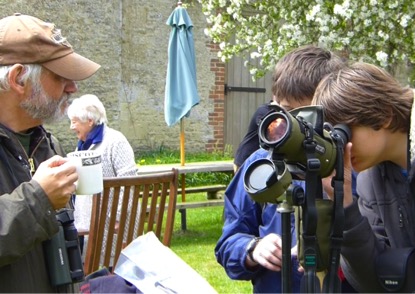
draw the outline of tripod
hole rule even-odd
[[[341,292],[341,284],[337,274],[339,266],[341,244],[343,236],[344,213],[343,206],[343,183],[344,179],[343,162],[343,145],[339,137],[334,136],[333,138],[337,143],[337,153],[335,170],[336,174],[332,179],[332,186],[334,189],[334,198],[333,205],[326,214],[330,214],[330,230],[327,231],[327,237],[330,237],[330,252],[328,253],[327,264],[324,263],[326,259],[320,251],[316,234],[319,214],[322,217],[321,213],[316,205],[316,200],[323,197],[321,178],[319,175],[319,161],[315,156],[315,144],[310,140],[305,140],[304,145],[307,157],[307,163],[305,177],[305,182],[306,192],[300,187],[291,185],[286,191],[284,199],[279,205],[277,210],[282,216],[282,289],[285,294],[291,292],[291,228],[290,215],[293,211],[292,205],[301,206],[303,223],[297,225],[297,231],[302,228],[301,234],[303,245],[302,251],[304,260],[303,265],[305,273],[301,283],[301,291],[305,293],[320,293],[320,282],[316,275],[318,268],[329,269],[323,281],[323,292],[328,293],[337,293]]]
[[[297,186],[291,186],[285,193],[285,197],[288,200],[283,200],[277,207],[277,212],[281,214],[282,224],[281,222],[282,230],[282,237],[281,235],[282,243],[282,266],[281,270],[282,278],[282,293],[291,293],[291,273],[292,269],[291,262],[291,243],[292,239],[291,232],[291,213],[295,212],[292,205],[292,201],[289,201],[290,197],[288,195],[299,199],[304,197],[304,192],[302,188]]]
[[[291,215],[294,211],[294,206],[300,206],[299,215],[297,215],[296,228],[298,237],[297,242],[301,241],[301,245],[298,246],[299,256],[302,255],[304,274],[301,284],[301,291],[305,293],[321,293],[320,281],[317,276],[317,271],[328,270],[323,282],[323,293],[337,293],[341,292],[341,285],[337,273],[339,264],[342,230],[342,214],[338,211],[342,211],[342,207],[332,205],[332,201],[327,200],[317,201],[318,206],[309,194],[307,197],[302,187],[291,185],[285,193],[284,198],[277,206],[277,212],[281,214],[282,250],[282,266],[281,270],[282,280],[282,293],[292,293],[292,278],[291,245],[292,240],[291,231]],[[321,253],[323,242],[331,244]],[[313,190],[306,185],[306,191]],[[318,229],[320,232],[320,236],[315,235]],[[322,236],[329,240],[321,241]],[[317,220],[318,216],[321,220]]]
[[[266,116],[259,125],[260,146],[267,150],[269,154],[266,159],[260,159],[252,162],[245,172],[244,179],[245,189],[255,202],[261,202],[278,203],[277,211],[282,214],[282,230],[283,234],[282,247],[282,283],[284,292],[290,292],[291,278],[291,229],[290,215],[293,210],[291,205],[300,206],[301,224],[296,226],[300,242],[299,251],[300,262],[305,271],[301,284],[301,291],[307,293],[320,293],[320,282],[316,275],[318,271],[328,271],[323,281],[323,292],[340,292],[340,281],[337,275],[339,265],[341,244],[343,237],[344,214],[343,207],[343,156],[344,146],[351,138],[350,129],[345,125],[339,125],[333,126],[324,124],[322,108],[314,108],[300,109],[295,118],[282,109]],[[329,176],[335,170],[336,174],[332,179],[332,187],[334,187],[334,201],[323,201],[322,178]],[[321,230],[316,227],[321,220],[319,213],[320,207],[316,204],[316,200],[322,200],[318,203],[329,204],[328,209],[324,210],[323,217],[329,216],[328,220],[323,223],[325,230],[321,240],[326,241],[324,251],[317,237]],[[293,193],[289,189],[293,178],[305,181],[305,193]],[[312,122],[306,121],[304,117],[308,118]],[[329,135],[332,140],[327,140]]]

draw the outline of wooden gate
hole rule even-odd
[[[271,100],[272,96],[271,90],[272,84],[272,73],[270,72],[264,77],[258,80],[253,81],[248,69],[244,65],[246,58],[235,57],[226,64],[225,104],[225,124],[224,137],[225,145],[231,145],[234,153],[247,131],[250,120],[259,105]]]

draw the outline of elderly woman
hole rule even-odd
[[[88,94],[74,100],[68,108],[67,114],[71,122],[70,129],[74,131],[79,140],[77,146],[77,150],[98,150],[102,155],[103,177],[131,176],[137,174],[137,166],[135,162],[134,153],[132,148],[124,135],[120,132],[107,126],[107,121],[106,112],[104,106],[97,96]]]
[[[103,104],[96,95],[87,94],[75,99],[68,108],[67,113],[70,120],[70,129],[74,131],[79,139],[76,150],[94,150],[99,152],[102,158],[103,177],[109,177],[132,176],[137,175],[138,169],[136,164],[133,150],[131,146],[124,135],[120,132],[107,126],[107,122],[106,111]],[[92,210],[92,196],[84,196],[76,197],[75,206],[75,225],[79,231],[89,231],[91,208]],[[83,246],[81,237],[81,249]]]

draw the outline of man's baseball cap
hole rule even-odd
[[[13,15],[0,19],[0,65],[27,64],[39,64],[58,75],[70,80],[78,81],[83,80],[91,76],[99,69],[100,65],[74,52],[71,45],[61,34],[60,30],[56,28],[54,24],[43,21],[35,17],[16,13]]]

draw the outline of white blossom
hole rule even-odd
[[[333,11],[335,15],[336,14],[343,16],[345,15],[345,11],[343,7],[344,6],[338,5],[340,4],[335,4],[334,7]]]
[[[372,24],[372,20],[370,19],[365,19],[364,21],[364,25],[368,27],[369,26]]]
[[[399,6],[399,2],[397,1],[393,2],[388,3],[388,7],[391,9],[394,9],[398,7]]]
[[[339,0],[335,1],[321,0],[308,1],[304,0],[273,1],[241,0],[195,0],[202,4],[202,9],[206,18],[207,28],[203,32],[219,46],[218,56],[223,62],[247,49],[250,54],[250,59],[258,61],[249,65],[252,74],[258,74],[269,68],[288,51],[299,46],[312,43],[317,43],[333,50],[347,50],[350,59],[370,61],[384,67],[390,67],[402,62],[415,62],[415,27],[413,21],[415,10],[415,2],[411,0],[391,0],[387,1],[371,0],[366,1],[358,0]]]
[[[250,55],[251,59],[253,59],[261,57],[261,56],[262,55],[257,52],[252,52]]]
[[[381,30],[379,31],[378,32],[379,37],[380,37],[384,40],[385,40],[389,39],[389,35]]]
[[[316,15],[320,12],[320,5],[318,4],[314,6],[313,6],[311,10],[306,15],[306,19],[309,21],[314,19]]]
[[[225,0],[219,0],[219,7],[225,7],[227,5],[227,1]]]
[[[400,25],[404,28],[406,28],[408,25],[408,21],[412,20],[411,19],[411,16],[407,15],[409,14],[404,14],[401,18],[399,24],[400,22]]]
[[[388,55],[388,54],[382,51],[378,51],[377,53],[376,51],[376,58],[383,66],[387,65]]]

